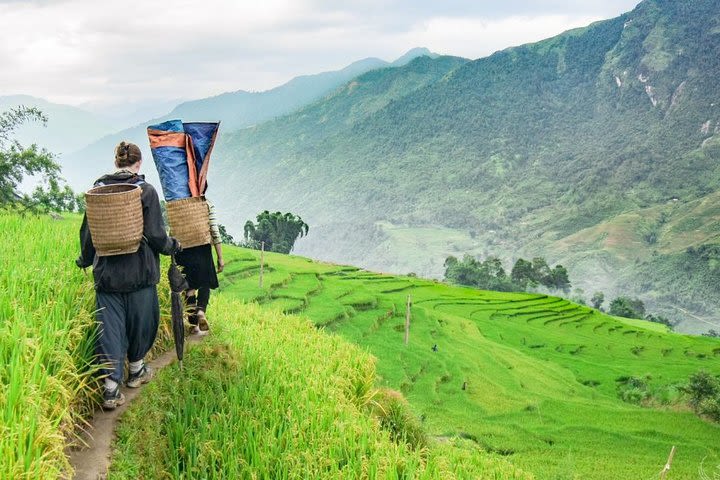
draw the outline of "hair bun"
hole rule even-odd
[[[124,168],[134,164],[141,160],[141,151],[136,145],[122,140],[117,146],[115,150],[115,163],[118,168]]]

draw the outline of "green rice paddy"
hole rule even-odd
[[[228,265],[247,265],[241,273],[227,272],[221,293],[289,313],[300,313],[328,332],[336,333],[366,349],[377,358],[377,370],[384,384],[403,393],[429,433],[439,439],[457,436],[468,438],[486,450],[506,456],[508,460],[541,478],[651,478],[662,469],[673,444],[678,447],[671,478],[699,478],[701,467],[709,471],[720,464],[720,427],[703,421],[683,406],[680,388],[690,374],[702,369],[720,374],[720,340],[674,334],[657,324],[611,317],[560,298],[536,294],[489,292],[451,286],[412,277],[382,275],[347,267],[311,262],[299,257],[265,254],[266,268],[275,280],[258,289],[259,252],[233,249],[228,252]],[[646,381],[649,398],[640,406],[621,401],[618,390],[629,376]],[[412,297],[410,343],[404,346],[405,305],[408,295]]]
[[[263,288],[259,286],[259,252],[226,247],[226,270],[208,311],[213,333],[203,344],[188,349],[183,373],[174,365],[162,371],[122,420],[109,478],[430,478],[657,479],[672,445],[678,448],[668,479],[713,478],[720,465],[720,428],[687,410],[680,388],[689,375],[702,369],[720,374],[720,340],[673,334],[654,324],[615,318],[553,296],[478,291],[411,277],[384,275],[292,256],[266,254]],[[72,265],[77,251],[78,216],[57,220],[1,214],[0,228],[17,242],[3,242],[0,288],[0,478],[57,478],[71,475],[64,451],[73,438],[72,431],[96,399],[91,365],[93,325],[92,280]],[[626,403],[619,398],[631,376],[646,386],[639,404]],[[405,305],[410,295],[412,301],[409,345],[404,344]],[[429,440],[419,447],[408,440],[418,425]],[[167,348],[167,324],[163,323],[159,348]],[[161,286],[163,307],[167,308],[167,286]],[[399,411],[384,402],[395,397]]]

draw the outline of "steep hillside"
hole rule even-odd
[[[246,303],[233,293],[213,296],[213,335],[200,346],[186,345],[184,371],[175,366],[162,370],[123,416],[110,478],[146,479],[189,478],[391,478],[531,480],[532,476],[517,469],[501,456],[484,451],[466,439],[429,443],[398,393],[381,399],[376,387],[374,360],[368,353],[338,337],[315,329],[309,321]],[[17,241],[0,244],[0,313],[0,432],[0,479],[41,479],[74,478],[67,456],[74,426],[80,426],[98,400],[97,370],[92,356],[95,330],[92,276],[77,269],[72,260],[77,254],[77,233],[81,218],[75,214],[62,218],[24,216],[0,211],[0,228]],[[169,288],[164,279],[159,288],[163,316],[153,353],[170,349]],[[375,406],[389,412],[384,420]]]
[[[694,479],[713,472],[720,461],[720,428],[689,412],[679,387],[700,368],[719,376],[720,340],[671,334],[659,325],[610,317],[561,299],[543,295],[488,292],[459,288],[417,278],[386,275],[279,254],[266,254],[263,287],[259,287],[259,252],[226,246],[226,270],[208,311],[213,333],[201,346],[186,348],[185,369],[163,369],[122,419],[110,478],[439,478],[525,479],[530,478],[637,479],[656,477],[672,444],[678,447],[671,478]],[[72,266],[80,218],[73,215],[61,220],[0,214],[0,226],[19,241],[0,248],[0,285],[7,294],[0,302],[5,321],[0,328],[0,431],[0,478],[57,478],[71,475],[64,451],[72,423],[80,420],[92,396],[92,279]],[[404,344],[405,304],[409,294],[412,300],[409,342]],[[164,314],[158,348],[168,348],[168,322]],[[162,310],[168,312],[167,286],[160,287]]]
[[[309,239],[298,246],[301,252],[322,258],[354,262],[375,268],[402,266],[422,274],[438,275],[444,254],[459,247],[444,235],[449,228],[467,251],[495,253],[508,257],[542,254],[567,263],[577,283],[587,290],[604,289],[611,295],[628,285],[666,312],[668,291],[655,292],[641,287],[634,264],[681,252],[700,243],[717,242],[717,228],[698,236],[694,232],[704,218],[682,223],[681,218],[720,187],[720,112],[717,105],[720,60],[714,53],[720,45],[720,13],[714,0],[686,2],[646,0],[630,13],[533,44],[509,49],[463,65],[441,78],[356,117],[336,111],[337,98],[329,97],[312,109],[327,116],[292,117],[238,133],[218,149],[224,174],[213,190],[222,208],[238,213],[230,227],[237,233],[246,219],[261,208],[288,209],[301,214],[316,229]],[[618,245],[588,248],[574,234],[605,223],[622,224],[628,212],[636,212],[636,223],[623,223]],[[436,250],[424,251],[398,241],[397,228],[430,228]],[[678,229],[665,230],[642,216],[646,210],[670,204],[676,205],[665,215]],[[691,316],[675,315],[689,331],[698,328]],[[720,323],[720,313],[714,308],[696,313]],[[692,307],[692,299],[678,295],[681,308]],[[714,288],[711,303],[720,305],[720,291]],[[242,192],[243,185],[263,185]],[[647,229],[659,230],[646,238]]]
[[[324,98],[290,115],[262,124],[227,134],[218,148],[216,169],[222,171],[225,182],[244,184],[249,179],[261,174],[279,174],[284,168],[293,169],[297,167],[288,156],[296,152],[308,156],[327,140],[352,128],[354,124],[367,118],[407,95],[437,81],[467,61],[457,57],[422,57],[417,58],[402,68],[391,67],[375,70],[356,77]],[[232,192],[232,196],[240,195],[248,199],[240,202],[243,207],[254,198],[259,205],[264,200],[272,201],[276,192],[241,189]],[[225,189],[226,184],[217,189],[221,195],[231,193]],[[344,166],[344,161],[339,165],[328,165],[334,169]],[[249,172],[243,167],[248,164],[253,166]],[[243,216],[236,216],[233,221],[240,222]],[[300,177],[306,177],[308,173],[300,171]],[[339,178],[343,176],[342,172],[335,170]],[[306,178],[307,181],[316,183],[314,179]],[[305,168],[317,168],[308,164]]]
[[[156,118],[97,140],[97,136],[88,136],[86,143],[95,142],[80,150],[62,159],[63,171],[71,184],[77,188],[84,188],[88,182],[107,170],[107,163],[115,146],[122,140],[128,140],[137,144],[143,149],[143,155],[150,159],[146,129],[147,125],[170,119],[180,118],[189,121],[222,121],[221,137],[227,132],[258,123],[289,113],[325,95],[356,76],[371,70],[391,65],[402,66],[418,56],[427,55],[434,55],[426,49],[418,48],[411,50],[391,64],[381,59],[371,58],[360,60],[340,70],[296,77],[283,85],[261,92],[235,91],[208,98],[185,102],[179,105],[166,115]]]
[[[709,474],[720,462],[720,427],[697,418],[685,405],[680,389],[690,374],[703,368],[720,375],[720,340],[671,334],[661,324],[610,317],[592,309],[546,295],[490,292],[455,287],[411,277],[385,275],[278,254],[265,254],[263,288],[259,287],[259,251],[228,249],[226,269],[221,287],[222,297],[258,301],[261,306],[304,315],[316,324],[369,350],[377,359],[377,370],[386,385],[403,393],[429,433],[439,440],[461,435],[488,450],[506,456],[509,461],[541,479],[560,478],[605,479],[641,479],[654,477],[661,469],[672,444],[682,451],[673,464],[673,479],[697,479],[702,467]],[[403,343],[407,297],[412,300],[409,343]]]
[[[418,421],[412,417],[399,393],[385,398],[373,384],[376,378],[373,357],[341,338],[313,328],[311,322],[247,303],[222,293],[214,299],[213,335],[188,352],[182,371],[175,365],[161,373],[137,404],[131,405],[119,429],[109,480],[144,478],[148,480],[196,478],[219,479],[235,478],[280,479],[343,479],[530,480],[534,477],[517,469],[501,456],[483,450],[468,440],[417,442]]]

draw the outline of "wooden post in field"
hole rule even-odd
[[[674,456],[676,448],[677,447],[673,446],[670,452],[669,457],[666,464],[661,472],[660,477],[661,480],[665,480],[668,472],[669,472]]]
[[[676,448],[674,445],[671,449],[667,462],[660,474],[660,478],[661,480],[665,480],[668,472],[669,472],[674,456]]]
[[[404,343],[407,345],[409,341],[410,322],[411,314],[411,307],[412,303],[411,296],[408,294],[406,308],[405,331]]]
[[[263,288],[264,263],[264,242],[265,241],[261,242],[260,264],[259,283],[259,288]]]

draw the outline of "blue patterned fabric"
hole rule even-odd
[[[182,122],[178,120],[172,120],[148,127],[148,135],[150,139],[152,155],[156,166],[165,200],[169,201],[191,197],[191,192],[189,185],[189,170],[187,160],[187,155],[184,143],[185,136]]]
[[[192,123],[183,123],[185,133],[190,136],[192,140],[196,167],[197,171],[200,172],[208,154],[213,145],[214,139],[220,123],[204,122],[194,122]]]

